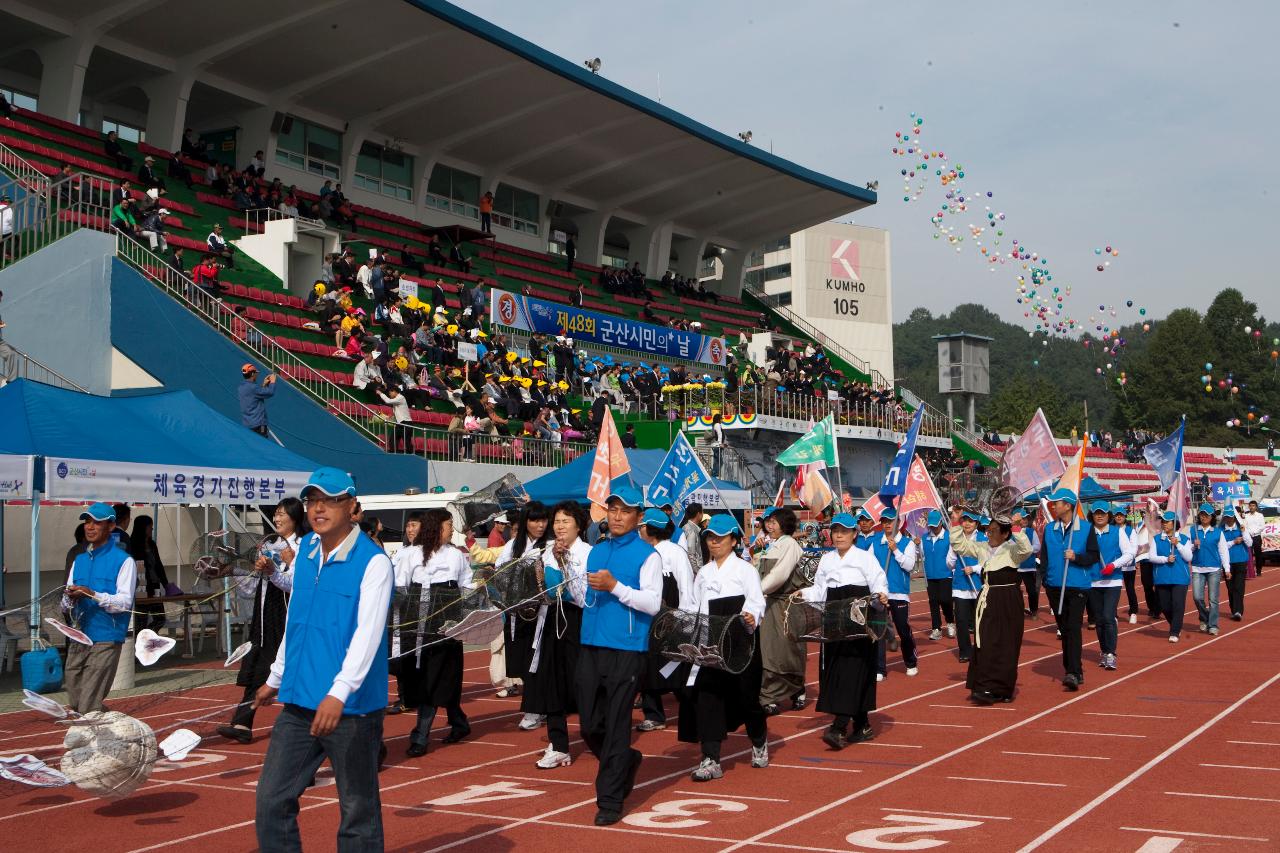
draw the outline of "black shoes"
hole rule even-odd
[[[425,742],[413,742],[408,746],[406,753],[409,758],[424,756],[428,751],[428,744]]]
[[[458,729],[452,729],[449,734],[442,738],[442,743],[447,744],[453,744],[461,741],[471,734],[471,729],[468,725],[466,728]]]
[[[593,823],[597,826],[609,826],[617,823],[621,818],[621,812],[603,809],[599,809]]]
[[[801,693],[792,698],[792,706],[794,710],[802,710],[808,705],[809,700],[806,694]]]
[[[218,726],[216,730],[218,734],[230,740],[233,740],[246,745],[252,742],[252,733],[249,729],[228,725]]]
[[[763,712],[768,716],[775,716],[781,713],[781,707],[776,703],[770,703],[762,707]]]
[[[971,700],[980,705],[992,705],[998,703],[1010,703],[1013,698],[1007,696],[1003,696],[990,691],[973,691],[970,695]]]
[[[1062,679],[1063,686],[1069,691],[1073,692],[1078,691],[1081,681],[1077,675],[1069,673]]]
[[[847,739],[845,733],[833,728],[829,728],[822,734],[822,740],[832,749],[838,751],[844,749],[847,745]]]
[[[870,725],[866,725],[860,730],[853,734],[851,741],[855,743],[866,742],[873,740],[875,736],[875,732]]]

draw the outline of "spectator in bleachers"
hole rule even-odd
[[[574,234],[568,234],[564,247],[566,259],[566,272],[572,273],[576,258],[576,242]],[[578,288],[581,289],[580,283]]]
[[[3,93],[0,93],[0,117],[7,119],[12,119],[12,107]]]
[[[140,224],[140,234],[147,239],[152,252],[168,252],[168,245],[165,235],[165,229],[163,217],[169,214],[168,210],[161,208],[156,208],[146,212]]]
[[[112,208],[110,219],[110,225],[132,239],[138,239],[138,224],[134,215],[132,199],[125,198]]]
[[[167,194],[167,190],[153,187],[145,191],[142,197],[137,203],[137,207],[139,215],[143,212],[156,209],[161,206],[162,198]]]
[[[7,194],[1,194],[0,199],[0,258],[10,258],[12,251],[10,244],[15,232],[15,216],[11,204],[11,197]]]
[[[113,208],[123,200],[132,198],[131,187],[131,182],[127,179],[122,179],[119,184],[112,189],[110,203]]]
[[[234,189],[231,194],[231,199],[233,204],[237,210],[244,211],[254,209],[260,206],[248,187],[241,186]]]
[[[395,452],[413,453],[413,446],[410,427],[412,423],[412,417],[407,400],[394,385],[389,387],[384,391],[380,388],[375,388],[375,392],[381,401],[392,408],[395,423],[390,438],[388,450]]]
[[[207,159],[204,145],[198,134],[192,128],[186,127],[182,138],[180,152],[181,154],[198,161],[203,162]]]
[[[402,247],[400,251],[401,264],[410,271],[415,271],[418,276],[425,277],[427,273],[426,266],[421,259],[416,256],[415,251],[410,245],[406,243]]]
[[[257,367],[249,362],[242,366],[242,381],[239,386],[238,393],[242,422],[245,427],[265,437],[269,436],[266,400],[274,395],[276,378],[275,374],[269,374],[264,378],[261,387],[256,382],[258,371]]]
[[[175,246],[168,261],[168,265],[174,272],[183,277],[187,276],[184,257],[184,249],[180,246]]]
[[[450,246],[449,261],[457,265],[460,272],[470,273],[472,262],[464,253],[460,243],[455,243]]]
[[[282,200],[277,208],[279,212],[288,217],[297,218],[299,215],[299,211],[296,198],[291,195],[286,195]]]
[[[356,365],[353,372],[353,386],[360,390],[364,390],[374,387],[383,385],[383,377],[380,369],[375,363],[373,350],[366,350],[363,354],[363,358]]]
[[[215,298],[221,298],[224,289],[219,279],[221,267],[215,256],[206,254],[200,263],[191,270],[193,282],[207,293]]]
[[[340,285],[349,286],[353,285],[355,281],[356,269],[354,263],[354,252],[350,249],[345,249],[332,265],[334,282]]]
[[[369,258],[361,264],[356,273],[356,281],[360,286],[366,298],[373,299],[374,295],[372,284],[374,266],[376,265],[376,250],[370,250]]]
[[[227,167],[223,164],[211,162],[206,171],[206,179],[209,184],[211,193],[224,197],[230,192],[231,186]]]
[[[258,150],[245,168],[245,173],[261,179],[265,174],[264,151]]]
[[[212,230],[206,240],[208,252],[223,261],[228,269],[234,269],[234,248],[222,237],[222,224],[214,224]]]
[[[479,199],[479,210],[481,226],[481,230],[486,233],[492,233],[492,217],[494,198],[492,192],[487,192]]]
[[[175,151],[171,155],[167,163],[167,173],[168,177],[175,178],[182,181],[188,190],[193,189],[194,182],[192,178],[190,170],[182,161],[180,151]]]
[[[119,142],[116,131],[109,131],[104,140],[104,150],[107,156],[116,162],[116,167],[125,171],[132,171],[132,160],[124,151]]]
[[[156,174],[154,167],[155,160],[153,156],[147,154],[143,159],[142,165],[139,168],[137,174],[139,185],[145,189],[150,189],[154,187],[165,188],[165,181]]]
[[[446,266],[447,260],[439,244],[438,235],[432,234],[427,237],[427,249],[429,259],[432,265],[442,268]]]

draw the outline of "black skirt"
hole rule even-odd
[[[979,644],[972,649],[965,686],[972,691],[990,692],[1002,697],[1012,697],[1016,686],[1018,665],[1024,630],[1024,615],[1021,588],[1016,569],[1002,569],[984,577],[985,597],[976,627]]]
[[[568,714],[576,711],[575,679],[580,645],[582,610],[571,601],[562,601],[558,604],[549,605],[541,638],[536,672],[529,672],[525,675],[521,706],[522,712],[540,714]]]
[[[856,639],[820,644],[819,697],[815,708],[820,712],[843,716],[856,717],[865,715],[876,708],[877,644],[869,639]],[[827,590],[827,601],[847,600],[870,595],[869,587],[860,585],[848,585]]]
[[[646,669],[641,681],[641,690],[650,691],[679,690],[687,681],[690,664],[684,663],[677,664],[666,677],[662,675],[663,668],[674,662],[660,654],[652,651],[646,656]],[[664,575],[663,580],[662,598],[663,606],[674,609],[679,607],[679,594],[678,583],[673,575]]]
[[[528,667],[532,659],[532,649],[536,628],[536,621],[523,618],[518,610],[508,613],[504,618],[504,639],[506,678],[511,679],[524,679],[527,674]]]
[[[704,667],[700,668],[693,686],[680,694],[678,739],[683,742],[694,743],[723,741],[751,717],[765,716],[759,700],[763,671],[759,640],[753,644],[752,657],[746,669],[737,675],[718,669]],[[708,601],[708,615],[725,616],[741,613],[745,600],[745,596],[727,596]]]
[[[406,620],[406,627],[401,630],[401,654],[397,673],[403,703],[407,707],[446,707],[460,704],[463,678],[463,648],[460,642],[432,633],[417,634],[414,626],[407,623],[417,620]],[[457,589],[456,581],[432,586],[449,589]],[[418,585],[412,585],[410,600],[418,600],[412,593]],[[409,651],[421,645],[420,649]]]
[[[254,614],[248,638],[253,644],[251,651],[242,659],[236,684],[243,687],[259,687],[265,684],[284,635],[287,616],[288,597],[285,592],[270,582],[269,575],[260,575],[254,598]],[[259,605],[265,587],[265,600]]]

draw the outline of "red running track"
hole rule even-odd
[[[412,760],[403,756],[412,717],[388,717],[389,765],[380,777],[388,851],[556,850],[581,842],[604,851],[735,850],[978,850],[1165,851],[1280,849],[1280,645],[1280,583],[1260,577],[1249,588],[1247,622],[1223,622],[1220,636],[1184,632],[1182,644],[1168,644],[1163,624],[1121,625],[1118,672],[1097,668],[1096,641],[1086,644],[1086,689],[1071,695],[1060,688],[1059,651],[1051,623],[1029,621],[1015,703],[981,709],[967,703],[953,641],[920,641],[920,676],[905,678],[899,654],[880,690],[876,741],[832,753],[817,737],[829,719],[808,710],[770,719],[772,767],[750,769],[745,737],[734,735],[726,746],[726,777],[704,785],[688,780],[698,749],[677,742],[673,729],[636,737],[647,758],[622,823],[605,829],[593,827],[595,761],[574,741],[575,763],[569,768],[541,772],[532,765],[545,746],[545,733],[518,731],[518,700],[496,699],[487,685],[486,653],[467,653],[467,709],[475,729],[471,739]],[[181,763],[160,763],[148,784],[129,798],[111,803],[67,789],[33,790],[0,799],[0,837],[39,839],[46,849],[128,851],[171,849],[237,851],[254,849],[254,788],[275,710],[258,715],[255,744],[245,747],[212,739]],[[223,685],[163,698],[119,700],[113,706],[163,726],[239,700],[239,689]],[[303,798],[300,821],[309,849],[332,849],[338,815],[331,779],[323,769],[318,785]],[[57,755],[61,734],[28,713],[0,716],[0,751]]]

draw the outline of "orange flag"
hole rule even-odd
[[[1066,488],[1077,494],[1077,515],[1081,518],[1085,517],[1084,502],[1080,494],[1081,485],[1084,478],[1085,462],[1087,443],[1082,443],[1076,457],[1067,466],[1059,481],[1059,487]]]
[[[606,407],[605,415],[593,464],[587,491],[587,497],[591,504],[591,517],[595,522],[605,518],[605,507],[613,479],[630,472],[630,466],[622,444],[610,409]]]

